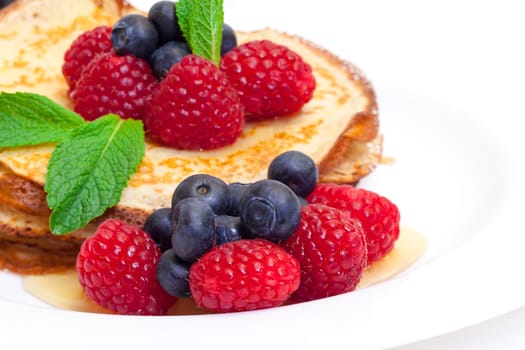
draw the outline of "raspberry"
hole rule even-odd
[[[236,241],[217,246],[202,256],[190,269],[189,283],[193,298],[198,305],[212,311],[224,312],[249,310],[273,307],[282,305],[297,288],[300,281],[300,267],[296,259],[275,244],[263,239],[253,239]]]
[[[298,289],[291,297],[294,301],[307,301],[340,294],[354,290],[359,282],[367,261],[366,257],[367,253],[364,232],[359,222],[353,219],[346,213],[337,209],[321,204],[312,204],[302,207],[301,220],[299,227],[293,236],[280,245],[298,260],[301,266],[301,283]]]
[[[399,236],[400,213],[396,205],[386,198],[374,192],[360,188],[355,188],[349,185],[340,185],[324,183],[317,185],[313,192],[307,198],[308,202],[313,203],[323,203],[347,212],[353,217],[359,220],[363,227],[367,244],[368,256],[368,265],[381,259],[389,252],[393,249],[395,242]]]
[[[120,314],[147,315],[165,314],[167,310],[175,300],[164,291],[156,279],[156,266],[161,254],[154,241],[141,229],[114,219],[108,219],[100,225],[95,233],[82,244],[76,263],[80,284],[84,288],[86,295],[102,306]]]
[[[173,66],[154,92],[152,98],[150,107],[144,121],[146,129],[150,137],[168,146],[180,149],[200,149],[205,150],[217,148],[233,143],[240,134],[244,125],[244,114],[243,107],[235,90],[229,83],[225,75],[211,62],[201,57],[191,54],[186,56],[178,63]]]
[[[100,26],[85,32],[75,39],[64,55],[64,63],[62,67],[62,72],[68,84],[70,91],[74,90],[77,82],[80,78],[83,71],[90,61],[99,54],[109,52],[112,50],[111,34],[111,27],[105,26]]]
[[[252,119],[271,119],[299,111],[305,103],[312,99],[315,86],[315,79],[313,75],[311,66],[305,62],[298,54],[286,47],[267,40],[247,42],[233,49],[223,56],[221,62],[221,68],[238,91],[241,100],[245,107],[247,120]]]
[[[146,61],[131,55],[119,56],[111,52],[99,55],[88,64],[77,83],[75,90],[71,94],[75,111],[81,115],[87,120],[93,120],[107,113],[113,113],[125,118],[142,119],[145,108],[151,96],[152,91],[158,82],[153,74],[149,65]]]

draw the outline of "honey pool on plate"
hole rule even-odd
[[[40,275],[31,275],[23,277],[23,286],[26,291],[45,302],[60,309],[85,312],[100,313],[111,313],[86,297],[80,285],[75,270],[63,273]],[[401,227],[400,235],[393,250],[385,257],[367,268],[363,274],[357,289],[365,288],[388,279],[405,270],[417,260],[424,252],[426,248],[426,241],[423,235],[415,229],[405,227]],[[199,309],[190,298],[178,300],[169,311],[168,315],[186,315],[207,313],[205,309]]]

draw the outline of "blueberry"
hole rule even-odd
[[[221,56],[225,54],[237,46],[237,38],[235,33],[231,26],[225,23],[223,23],[222,35],[221,52]]]
[[[176,255],[173,249],[169,249],[164,252],[159,259],[156,269],[157,277],[158,282],[167,293],[175,297],[182,298],[191,296],[191,293],[189,285],[189,270],[192,265],[180,260]]]
[[[217,237],[217,245],[224,244],[229,242],[236,241],[241,239],[243,235],[243,230],[241,222],[240,217],[237,216],[221,215],[215,217],[215,230]]]
[[[268,178],[282,182],[292,189],[298,196],[307,197],[314,189],[318,181],[319,174],[317,166],[313,160],[307,155],[298,151],[289,151],[281,154],[274,159],[271,163],[268,170]]]
[[[161,45],[169,41],[184,41],[183,35],[179,26],[176,14],[176,4],[171,1],[159,1],[153,4],[148,13],[148,17],[154,24],[157,29],[159,36],[159,44]]]
[[[149,63],[153,71],[157,78],[162,79],[166,76],[168,72],[174,64],[179,62],[185,56],[191,53],[191,52],[188,46],[185,42],[174,41],[170,41],[155,50],[149,59]]]
[[[307,206],[309,204],[307,200],[303,197],[297,196],[300,204],[301,206],[302,207]]]
[[[2,8],[8,5],[13,2],[15,1],[13,0],[0,0],[0,8]]]
[[[269,179],[256,182],[243,191],[240,203],[240,216],[243,225],[252,237],[264,238],[274,242],[279,242],[288,239],[295,231],[299,224],[300,218],[301,206],[297,197],[289,187],[278,181]]]
[[[196,174],[185,178],[177,187],[174,192],[172,199],[172,208],[174,208],[180,200],[193,197],[202,199],[209,203],[216,215],[224,215],[227,211],[229,199],[229,191],[228,186],[225,182],[218,178],[207,174]]]
[[[236,182],[228,184],[229,192],[229,200],[227,214],[234,216],[239,216],[240,197],[245,188],[246,188],[250,185],[248,184]]]
[[[146,220],[144,225],[144,229],[152,238],[157,244],[161,250],[163,252],[170,248],[171,248],[171,237],[173,233],[172,220],[172,212],[171,208],[162,208],[157,210],[150,214]]]
[[[122,55],[130,54],[143,59],[148,59],[149,57],[157,47],[158,39],[158,34],[154,24],[147,17],[137,14],[130,14],[120,18],[112,28],[111,38],[114,50],[117,54]]]
[[[194,198],[186,198],[178,202],[173,209],[172,221],[174,228],[174,232],[172,236],[172,246],[177,256],[181,259],[190,263],[194,262],[215,245],[217,240],[214,225],[214,212],[208,203],[202,199]]]

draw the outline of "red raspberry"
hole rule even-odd
[[[368,265],[381,259],[389,252],[393,249],[396,240],[398,239],[400,230],[400,213],[396,205],[388,199],[373,192],[359,188],[355,188],[349,185],[341,185],[325,183],[317,185],[313,192],[307,198],[308,202],[313,203],[323,203],[348,212],[353,217],[360,221],[364,230],[367,244],[368,254]]]
[[[267,40],[253,41],[238,46],[223,56],[221,62],[221,68],[238,91],[242,102],[245,106],[247,119],[269,119],[291,114],[300,110],[304,104],[312,98],[315,87],[315,79],[313,75],[311,66],[305,62],[298,54],[286,47]]]
[[[116,114],[123,118],[143,119],[144,111],[153,90],[158,83],[147,61],[141,59],[131,55],[119,56],[111,52],[99,55],[92,60],[85,69],[77,83],[75,90],[71,93],[75,111],[81,115],[87,120],[93,120],[105,114],[112,113]]]
[[[189,283],[193,298],[198,305],[207,309],[220,312],[241,311],[266,308],[282,305],[299,286],[300,278],[300,269],[298,261],[280,247],[273,243],[263,239],[252,239],[236,241],[217,246],[202,256],[190,269]]]
[[[149,110],[144,120],[146,129],[150,137],[168,146],[181,149],[200,149],[205,150],[217,148],[233,143],[240,134],[244,125],[244,112],[237,93],[229,83],[225,75],[211,62],[199,56],[193,55],[187,55],[178,63],[173,66],[154,92]]]
[[[340,294],[354,290],[359,282],[367,262],[366,258],[367,254],[366,243],[363,230],[359,222],[350,217],[346,212],[321,204],[310,204],[302,208],[300,225],[292,237],[280,245],[300,262],[301,269],[301,283],[298,289],[291,297],[294,301],[307,301]]]
[[[62,67],[62,72],[68,84],[70,91],[74,90],[76,84],[85,68],[91,60],[99,54],[109,52],[112,50],[111,34],[111,27],[107,26],[100,26],[85,32],[75,39],[64,55],[64,63]]]
[[[120,314],[149,315],[156,315],[165,314],[167,310],[175,300],[163,290],[156,278],[156,265],[162,253],[147,233],[138,228],[114,219],[109,219],[100,225],[94,235],[84,241],[77,257],[76,265],[80,283],[88,297],[104,307]]]

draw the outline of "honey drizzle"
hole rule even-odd
[[[63,273],[40,275],[31,275],[23,277],[23,287],[29,293],[48,304],[61,309],[84,312],[97,313],[113,313],[98,305],[86,297],[78,281],[76,271],[72,270]],[[357,288],[362,289],[389,279],[405,270],[422,256],[426,248],[426,241],[423,235],[414,229],[402,226],[400,235],[393,250],[384,258],[368,267],[364,272]],[[168,315],[187,315],[204,314],[208,311],[199,308],[191,298],[179,299],[168,311]]]

